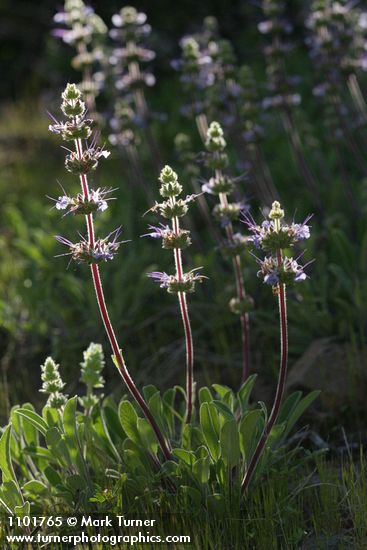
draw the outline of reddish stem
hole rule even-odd
[[[145,401],[132,379],[125,364],[112,324],[110,320],[106,304],[98,266],[97,264],[91,264],[90,266],[98,305],[105,329],[118,366],[118,370],[127,387],[134,398],[141,408],[145,416],[150,423],[155,433],[164,455],[168,461],[172,458],[170,447],[157,424]],[[93,214],[86,215],[89,245],[94,246],[95,240],[93,221]],[[81,175],[80,178],[84,199],[89,199],[89,190],[88,181],[86,175]],[[82,145],[80,140],[76,140],[76,148],[79,159],[82,159]]]
[[[285,285],[281,283],[278,286],[279,315],[280,323],[281,347],[281,352],[280,367],[276,392],[272,409],[268,420],[265,426],[264,430],[253,455],[242,482],[241,489],[242,493],[245,493],[249,485],[267,442],[270,433],[277,420],[283,399],[287,371],[288,349],[287,313],[286,304],[286,292]],[[278,265],[280,266],[282,261],[282,256],[279,250],[277,254]]]
[[[192,418],[193,402],[193,390],[194,380],[193,371],[194,353],[192,333],[185,292],[179,292],[178,297],[185,335],[186,353],[186,397],[187,401],[186,422],[190,423]],[[183,273],[181,249],[174,248],[174,254],[177,277],[180,282],[183,278]],[[179,221],[176,216],[172,221],[173,231],[177,236],[179,232]]]

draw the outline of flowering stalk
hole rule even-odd
[[[150,125],[150,115],[146,98],[144,88],[155,84],[155,78],[153,74],[143,69],[142,64],[155,59],[155,52],[145,47],[143,41],[151,32],[151,26],[146,22],[147,18],[146,13],[138,12],[133,6],[125,6],[117,13],[112,16],[113,27],[110,32],[110,36],[121,43],[123,47],[114,48],[111,62],[121,74],[117,74],[115,82],[116,88],[132,98],[137,116],[136,121],[138,125],[142,127],[145,133],[152,160],[156,166],[160,167],[160,153]]]
[[[271,255],[266,256],[264,260],[257,260],[261,267],[258,276],[263,279],[264,283],[271,285],[274,294],[278,296],[280,329],[281,352],[279,373],[275,397],[269,418],[265,420],[265,427],[251,459],[249,463],[242,482],[241,489],[242,493],[246,492],[256,469],[258,463],[265,448],[272,429],[276,423],[278,418],[283,399],[287,372],[288,352],[287,310],[286,297],[286,286],[303,281],[307,278],[303,267],[297,261],[284,255],[284,250],[293,246],[297,243],[309,238],[310,234],[308,223],[310,216],[301,224],[282,225],[281,221],[284,216],[284,212],[281,208],[279,202],[275,201],[269,214],[269,221],[265,220],[261,226],[257,225],[251,217],[245,215],[244,222],[253,234],[250,238],[256,248],[260,248]]]
[[[236,287],[237,296],[230,301],[231,312],[240,315],[242,342],[242,382],[248,378],[250,370],[249,345],[249,316],[248,311],[253,301],[246,294],[242,271],[240,254],[246,249],[247,239],[239,233],[234,233],[233,221],[237,219],[245,206],[241,203],[229,203],[228,196],[233,192],[234,182],[222,172],[229,160],[225,151],[226,144],[221,126],[216,122],[212,122],[208,130],[205,144],[208,152],[207,161],[208,166],[215,171],[215,177],[211,178],[203,187],[204,192],[218,195],[219,203],[214,210],[214,214],[220,221],[226,232],[227,240],[222,247],[224,253],[232,258]]]
[[[151,232],[146,235],[155,238],[162,238],[162,248],[173,250],[176,270],[175,276],[159,272],[151,272],[147,275],[160,284],[161,288],[166,288],[168,292],[177,294],[184,328],[186,349],[186,422],[190,423],[192,418],[194,397],[193,393],[194,381],[193,369],[194,359],[194,352],[192,334],[186,295],[195,291],[195,283],[202,281],[203,277],[194,270],[184,274],[182,260],[182,249],[186,248],[191,245],[190,231],[181,229],[179,219],[188,212],[188,203],[195,199],[195,195],[188,196],[184,199],[178,198],[182,191],[182,187],[178,181],[177,175],[169,166],[165,166],[161,172],[159,179],[161,183],[160,194],[165,200],[161,203],[156,203],[152,210],[157,211],[166,219],[170,220],[171,226],[161,224],[160,227],[149,226]]]
[[[58,24],[63,24],[66,28],[57,28],[52,31],[53,36],[61,38],[67,44],[74,46],[77,54],[72,60],[72,65],[74,69],[81,71],[82,75],[82,80],[80,84],[80,89],[84,95],[88,111],[95,120],[96,116],[96,97],[104,83],[102,71],[96,72],[93,65],[97,64],[99,65],[103,62],[104,56],[103,48],[101,44],[107,32],[107,28],[102,19],[96,14],[91,6],[84,4],[83,0],[65,0],[63,11],[56,13],[53,20]]]
[[[80,182],[82,190],[83,202],[91,210],[85,214],[88,238],[75,245],[62,237],[58,237],[58,241],[68,246],[72,258],[78,261],[86,261],[90,267],[98,305],[103,322],[114,356],[114,361],[122,378],[129,390],[153,428],[164,455],[168,461],[171,457],[171,451],[169,445],[157,424],[144,399],[137,388],[128,371],[111,322],[105,300],[98,264],[103,261],[111,260],[121,243],[117,241],[120,232],[120,228],[112,233],[114,237],[111,241],[107,239],[95,239],[93,212],[97,212],[97,207],[92,203],[87,174],[90,170],[85,167],[85,157],[86,153],[83,149],[82,139],[88,139],[91,134],[91,121],[85,119],[86,106],[81,99],[81,91],[73,84],[68,84],[62,95],[63,101],[61,108],[68,119],[65,123],[57,123],[49,127],[52,132],[60,134],[64,140],[74,141],[76,153],[72,157],[74,161],[73,165],[74,171],[79,171]]]

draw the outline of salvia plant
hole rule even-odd
[[[75,84],[68,84],[62,94],[61,109],[65,119],[51,123],[50,130],[75,147],[67,151],[65,165],[67,170],[79,177],[81,190],[75,197],[66,193],[54,200],[56,209],[62,214],[85,218],[87,233],[77,241],[58,236],[56,240],[67,248],[66,256],[90,269],[99,310],[111,347],[113,361],[131,398],[124,396],[117,404],[113,396],[103,396],[105,363],[102,346],[93,342],[83,354],[80,379],[85,394],[68,398],[58,365],[50,356],[41,367],[42,392],[48,396],[40,415],[29,402],[12,408],[9,426],[3,428],[0,440],[0,467],[2,474],[0,505],[11,515],[41,514],[51,510],[85,510],[98,512],[125,507],[143,512],[158,504],[162,511],[185,511],[188,505],[193,512],[210,511],[217,517],[240,517],[242,498],[254,484],[278,464],[281,457],[290,463],[294,454],[286,449],[287,437],[300,416],[318,395],[317,390],[302,398],[302,392],[296,392],[283,399],[286,378],[288,354],[286,289],[308,279],[299,256],[291,255],[310,235],[309,217],[302,223],[285,223],[283,210],[278,202],[274,202],[267,218],[259,226],[243,205],[231,202],[234,182],[226,173],[228,160],[223,132],[219,124],[214,122],[209,127],[206,142],[206,164],[213,174],[203,190],[218,197],[216,213],[226,233],[225,249],[233,261],[239,294],[231,306],[245,322],[244,328],[248,330],[248,299],[244,293],[240,258],[246,245],[255,249],[252,253],[259,265],[258,276],[278,298],[281,340],[281,355],[276,392],[270,414],[263,403],[257,404],[251,401],[251,393],[257,377],[244,370],[243,383],[237,392],[219,383],[196,391],[193,372],[194,349],[187,300],[204,277],[196,269],[184,270],[182,252],[191,245],[191,233],[180,225],[196,195],[182,195],[183,187],[173,169],[166,165],[159,175],[161,200],[150,209],[164,220],[159,225],[149,226],[148,236],[162,241],[162,248],[173,252],[175,273],[155,272],[147,274],[164,289],[178,298],[186,339],[186,389],[176,386],[162,393],[150,383],[140,392],[129,373],[109,315],[102,284],[100,266],[114,259],[122,243],[120,227],[101,239],[95,234],[94,217],[107,210],[112,188],[90,188],[90,178],[100,161],[108,158],[108,152],[96,144],[81,92]],[[233,224],[240,214],[249,232],[247,237],[234,233]],[[248,354],[249,343],[247,339],[244,353]],[[264,251],[265,257],[259,257],[257,251]]]
[[[97,238],[94,229],[94,215],[101,210],[95,193],[90,192],[88,177],[88,173],[95,169],[102,154],[100,149],[95,147],[95,139],[85,150],[82,143],[92,136],[91,120],[86,118],[86,106],[82,99],[80,90],[74,84],[69,84],[62,95],[61,109],[66,118],[64,122],[56,122],[50,126],[50,131],[60,135],[63,140],[74,143],[75,151],[67,155],[66,162],[72,157],[73,165],[73,172],[79,175],[82,195],[78,195],[81,206],[75,212],[85,215],[88,236],[75,243],[61,236],[56,237],[58,241],[69,249],[68,255],[78,263],[82,262],[89,265],[95,289],[96,297],[100,312],[111,346],[115,363],[125,383],[134,397],[143,409],[159,440],[166,458],[171,456],[168,444],[145,401],[132,380],[128,371],[112,325],[109,316],[105,300],[98,264],[112,260],[117,252],[121,243],[119,239],[121,228],[116,229],[104,238]],[[87,161],[92,156],[94,160],[92,168]],[[63,201],[59,198],[58,205]],[[106,157],[106,152],[102,155]]]

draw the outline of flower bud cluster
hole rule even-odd
[[[61,110],[68,119],[67,121],[61,122],[54,120],[54,124],[49,125],[49,130],[53,133],[61,135],[62,139],[66,141],[73,141],[81,139],[88,139],[92,133],[91,127],[92,121],[85,118],[86,108],[84,101],[81,98],[82,95],[80,89],[75,86],[75,84],[68,84],[62,95],[62,99]]]
[[[49,397],[46,405],[53,408],[60,409],[66,404],[67,398],[62,392],[66,384],[62,380],[59,371],[59,365],[57,365],[51,357],[48,357],[45,362],[41,367],[42,374],[41,375],[41,379],[43,383],[40,392],[47,394]]]
[[[297,260],[287,256],[286,252],[295,245],[310,238],[310,226],[307,224],[312,216],[308,216],[303,223],[299,224],[294,223],[285,225],[282,221],[284,217],[284,212],[279,203],[275,200],[268,216],[269,219],[263,221],[261,225],[257,225],[251,215],[244,215],[243,220],[249,230],[252,234],[248,239],[257,249],[261,249],[267,254],[263,260],[257,258],[260,268],[258,275],[265,283],[275,287],[280,284],[291,285],[305,280],[307,276],[304,272],[305,266],[300,265]]]
[[[81,376],[80,381],[87,386],[87,395],[82,397],[79,399],[81,404],[86,410],[89,409],[99,402],[99,401],[103,396],[98,396],[93,393],[93,389],[103,389],[105,381],[101,375],[101,373],[105,365],[103,350],[100,344],[91,343],[88,348],[83,354],[84,361],[81,364]]]

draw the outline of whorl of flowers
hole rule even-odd
[[[49,397],[46,406],[57,409],[61,409],[66,404],[67,398],[62,392],[66,384],[62,381],[59,371],[59,367],[51,357],[48,357],[45,362],[41,367],[42,375],[41,373],[42,387],[40,392],[47,394]]]
[[[195,199],[197,195],[192,195],[188,196],[184,199],[178,198],[183,189],[181,184],[179,183],[177,174],[169,166],[165,166],[160,173],[159,180],[161,182],[160,195],[165,199],[162,203],[158,203],[150,210],[159,212],[162,217],[171,220],[172,225],[149,226],[149,232],[145,236],[162,240],[162,248],[173,250],[175,253],[189,247],[191,243],[190,231],[180,228],[179,223],[179,218],[183,217],[188,211],[188,203]],[[204,277],[197,273],[195,269],[185,273],[182,270],[181,257],[179,252],[179,258],[175,256],[176,262],[176,274],[172,275],[162,272],[152,272],[147,275],[155,281],[159,283],[161,288],[166,288],[169,293],[175,293],[182,292],[191,293],[195,291],[195,282],[202,282]]]
[[[78,263],[97,264],[113,260],[121,244],[127,241],[119,241],[118,239],[121,234],[121,228],[118,228],[104,238],[96,239],[93,245],[90,244],[87,239],[83,238],[78,243],[73,243],[64,237],[60,236],[55,237],[58,242],[68,247],[69,252],[60,256],[70,255],[72,259]]]
[[[86,107],[81,98],[81,91],[73,84],[68,84],[62,95],[61,109],[68,120],[60,122],[56,121],[49,126],[49,130],[60,135],[64,140],[78,142],[82,139],[88,139],[92,133],[91,127],[92,121],[85,118]],[[118,239],[121,233],[121,228],[117,228],[106,237],[97,239],[92,243],[83,237],[79,242],[75,243],[61,236],[55,237],[59,242],[69,248],[67,255],[78,262],[97,263],[104,261],[112,260],[121,243]],[[86,194],[79,194],[75,197],[70,197],[65,194],[54,201],[57,210],[65,210],[66,215],[70,213],[88,215],[106,210],[110,199],[105,197],[113,190],[105,188],[91,190]],[[66,157],[65,165],[67,169],[83,178],[87,174],[95,170],[101,158],[105,158],[110,154],[102,148],[96,147],[94,139],[91,145],[87,146],[86,150],[78,154],[70,152]]]
[[[289,257],[285,254],[297,244],[310,238],[310,226],[307,224],[312,216],[308,216],[303,223],[296,223],[286,224],[282,222],[284,216],[284,212],[279,203],[280,202],[274,201],[267,220],[264,220],[261,225],[257,225],[252,216],[244,214],[243,221],[252,234],[248,239],[256,248],[264,251],[266,255],[263,260],[256,258],[261,268],[258,272],[258,277],[262,279],[264,283],[268,284],[275,288],[281,283],[288,286],[305,280],[307,276],[304,270],[307,264],[303,266],[297,262],[299,258]]]

